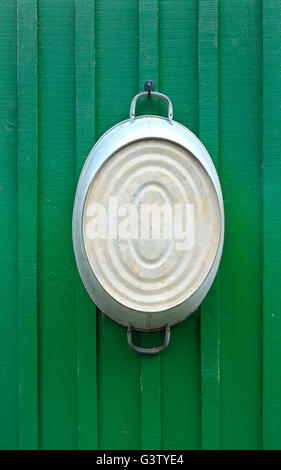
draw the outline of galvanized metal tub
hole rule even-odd
[[[134,98],[131,106],[130,119],[118,124],[105,133],[92,149],[82,170],[77,188],[73,213],[73,241],[75,256],[80,275],[89,294],[99,309],[115,321],[128,328],[128,340],[131,347],[142,353],[153,354],[167,347],[170,335],[170,326],[182,321],[197,309],[209,290],[215,277],[222,253],[224,234],[224,214],[222,193],[218,177],[211,158],[200,140],[189,130],[172,119],[172,105],[167,97],[159,93],[150,93],[169,102],[169,119],[153,116],[134,117],[136,100],[148,94],[142,93]],[[119,236],[119,209],[123,210],[123,223],[126,209],[134,204],[140,213],[143,206],[172,207],[186,207],[185,222],[192,214],[194,229],[185,240],[180,240],[174,234],[157,239],[140,237],[141,226],[133,239]],[[162,347],[146,349],[134,345],[131,336],[132,329],[144,331],[162,329],[166,327],[166,336]],[[96,208],[101,206],[105,208],[106,237],[92,236],[91,228],[95,224]],[[109,205],[114,202],[117,215],[108,221]],[[114,232],[113,237],[109,237],[109,231]],[[160,224],[163,229],[163,219]]]

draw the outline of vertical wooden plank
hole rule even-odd
[[[37,0],[18,0],[17,11],[17,78],[18,88],[17,92],[18,106],[18,241],[18,417],[19,449],[38,449],[38,392],[37,317],[37,205],[38,201],[37,188],[38,179],[37,174]]]
[[[138,13],[137,0],[120,0],[113,2],[109,0],[96,0],[96,140],[112,126],[121,121],[128,118],[131,99],[138,91],[137,17]],[[140,383],[139,356],[129,348],[126,336],[126,329],[116,324],[111,320],[99,313],[98,348],[99,442],[99,449],[140,449]]]
[[[40,427],[40,447],[44,449],[75,449],[77,444],[77,367],[76,294],[75,290],[76,270],[73,253],[71,232],[72,212],[75,187],[74,182],[76,177],[75,100],[75,15],[74,0],[40,0],[38,7],[39,24],[38,37],[38,64],[39,72],[38,91],[39,177],[39,312],[40,366],[40,393],[39,397]]]
[[[161,355],[156,356],[141,356],[141,369],[140,373],[141,389],[141,449],[161,449]],[[155,90],[158,90],[158,0],[139,0],[138,5],[138,14],[139,46],[138,56],[139,58],[139,91],[143,91],[145,81],[151,79],[154,83]],[[158,114],[159,106],[159,100],[155,100],[151,103],[144,99],[139,105],[140,114]],[[151,346],[150,342],[153,338],[148,338],[148,332],[141,335],[141,342],[143,346]],[[152,334],[155,343],[160,345],[160,334]]]
[[[162,430],[162,449],[200,449],[200,324],[198,314],[194,314],[182,323],[172,328],[170,346],[161,354],[162,392],[162,406],[161,410]],[[172,101],[174,109],[174,119],[189,128],[198,135],[198,48],[198,0],[191,0],[175,2],[168,0],[162,0],[159,4],[159,76],[160,90],[169,96]],[[165,105],[160,111],[167,117],[167,109]]]
[[[17,264],[17,157],[16,127],[17,119],[16,62],[16,0],[0,2],[0,84],[0,172],[1,176],[0,191],[1,222],[0,239],[0,277],[1,281],[0,298],[0,314],[1,318],[0,337],[0,427],[0,449],[16,449],[18,445],[17,438],[18,411],[17,402],[17,378],[18,374],[17,367]]]
[[[77,272],[76,288],[77,334],[77,363],[78,385],[78,449],[98,449],[98,431],[97,414],[98,410],[97,395],[97,327],[96,308],[86,291]],[[77,182],[84,162],[95,141],[95,108],[96,104],[95,97],[95,0],[75,0],[75,15],[76,79],[76,180]]]
[[[261,122],[262,111],[261,80],[261,1],[254,0],[231,2],[220,0],[219,56],[220,71],[219,82],[220,144],[220,173],[224,197],[226,221],[225,241],[220,273],[220,284],[221,392],[221,444],[223,449],[259,449],[261,445],[262,429],[261,410],[261,354],[262,256],[261,172],[262,132]]]
[[[220,449],[220,366],[219,295],[219,283],[218,276],[200,310],[201,348],[201,449]],[[199,0],[199,34],[198,38],[199,46],[199,130],[200,138],[208,150],[217,169],[219,169],[219,127],[218,104],[218,0]]]
[[[281,36],[281,1],[263,0],[263,7],[263,449],[281,450],[281,408],[280,404],[281,388],[281,272],[281,253],[280,249],[281,231],[281,144],[280,140],[281,124],[280,108],[281,92],[280,78],[281,56],[280,44]]]

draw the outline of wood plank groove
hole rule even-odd
[[[281,450],[281,408],[280,404],[281,388],[281,273],[281,252],[280,248],[281,232],[281,144],[280,140],[281,124],[280,108],[281,92],[280,78],[281,56],[280,44],[281,38],[281,0],[263,0],[263,7],[263,387],[263,449]]]
[[[38,372],[37,309],[37,247],[38,199],[37,134],[37,0],[17,0],[17,62],[18,138],[18,274],[18,416],[18,445],[20,449],[38,449]]]
[[[238,0],[234,2],[219,0],[219,110],[220,128],[219,143],[220,173],[225,211],[225,243],[220,268],[220,349],[221,393],[221,449],[260,449],[262,429],[261,373],[262,357],[261,331],[262,327],[262,209],[261,174],[262,136],[262,97],[261,93],[262,79],[261,49],[262,45],[261,4],[259,0]]]
[[[97,384],[97,315],[96,308],[86,291],[77,272],[76,287],[77,343],[77,368],[78,390],[78,449],[98,449],[98,407]],[[75,0],[75,29],[76,39],[75,43],[76,91],[76,179],[77,183],[83,165],[87,156],[95,142],[95,109],[96,105],[95,92],[95,0]]]
[[[201,449],[220,449],[220,444],[220,340],[219,321],[220,317],[219,306],[219,273],[215,282],[200,309],[201,351]],[[219,169],[219,137],[218,86],[218,0],[205,1],[199,0],[199,32],[198,36],[199,70],[199,136],[209,152],[218,171]]]
[[[0,173],[1,177],[0,190],[1,223],[0,238],[0,276],[1,280],[0,299],[0,315],[1,319],[0,336],[0,441],[0,449],[16,449],[18,445],[18,355],[17,347],[18,337],[18,299],[17,293],[18,271],[18,238],[17,228],[18,220],[17,205],[18,201],[17,192],[17,4],[16,0],[0,1],[0,19],[1,23],[0,34],[0,157]]]
[[[75,114],[76,110],[75,87],[75,8],[74,1],[64,0],[40,0],[38,7],[38,123],[39,139],[38,143],[39,159],[39,264],[40,268],[39,279],[39,341],[40,345],[39,404],[40,422],[39,443],[41,449],[76,449],[78,445],[77,420],[77,338],[76,315],[76,293],[75,289],[76,269],[73,253],[71,230],[72,213],[76,174],[76,132]]]

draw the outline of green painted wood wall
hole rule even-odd
[[[281,47],[281,0],[1,0],[0,5],[0,194],[1,219],[0,240],[0,449],[87,449],[281,449]],[[219,274],[199,313],[173,328],[170,347],[158,357],[141,357],[128,348],[125,331],[95,310],[84,289],[77,273],[72,249],[71,232],[72,205],[79,172],[92,145],[109,127],[127,118],[132,97],[141,90],[146,79],[153,79],[160,91],[169,95],[174,105],[175,119],[199,135],[211,154],[220,175],[225,204],[226,222],[225,246]],[[138,113],[166,114],[166,107],[155,102],[139,104]]]

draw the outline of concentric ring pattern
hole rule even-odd
[[[189,298],[199,287],[206,277],[213,263],[218,247],[221,225],[218,200],[212,181],[199,161],[189,152],[176,144],[158,139],[145,139],[130,144],[119,150],[104,163],[91,183],[86,199],[83,216],[83,234],[86,253],[91,267],[98,281],[109,294],[120,303],[128,307],[139,311],[150,312],[162,311],[174,307]]]

